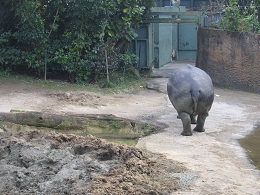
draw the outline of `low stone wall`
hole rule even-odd
[[[251,33],[247,32],[237,32],[214,29],[203,28],[199,28],[198,33],[198,46],[197,55],[196,66],[202,69],[208,73],[211,77],[214,83],[228,88],[238,89],[252,92],[260,94],[260,34]]]

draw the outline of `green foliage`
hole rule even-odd
[[[260,5],[258,0],[250,1],[252,2],[248,5],[244,4],[238,0],[229,0],[229,1],[226,6],[224,2],[217,1],[209,10],[218,10],[213,13],[209,13],[213,16],[216,12],[218,13],[222,12],[223,13],[221,19],[212,25],[213,27],[234,31],[244,31],[251,32],[260,33],[260,25],[258,21],[258,6]]]
[[[136,36],[135,29],[144,16],[154,4],[154,0],[104,0],[100,1],[88,0],[58,0],[54,1],[46,0],[22,0],[18,1],[12,0],[0,0],[1,5],[0,12],[0,67],[5,70],[27,69],[42,74],[45,70],[45,64],[47,63],[47,72],[60,72],[65,73],[71,82],[80,81],[84,81],[95,82],[101,79],[105,74],[105,49],[108,53],[109,70],[110,74],[116,70],[125,70],[135,63],[134,57],[127,53],[127,47],[130,41]]]
[[[219,22],[220,26],[225,26],[227,30],[238,31],[244,31],[259,32],[259,28],[260,26],[257,19],[257,15],[258,15],[256,7],[252,1],[250,5],[251,6],[239,6],[238,1],[236,0],[230,0],[228,6],[223,10],[225,14],[223,20]]]

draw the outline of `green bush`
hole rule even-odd
[[[260,29],[260,25],[258,21],[258,10],[253,0],[249,6],[240,6],[238,2],[238,0],[230,0],[228,5],[224,10],[223,8],[224,16],[218,23],[218,27],[222,27],[228,30],[235,31],[241,31],[254,32],[258,33]]]
[[[107,51],[107,57],[109,64],[109,72],[111,73],[117,70],[125,70],[134,65],[134,57],[126,52],[128,45],[136,35],[135,30],[142,18],[150,9],[154,4],[154,0],[105,0],[101,1],[85,0],[80,0],[76,1],[72,0],[55,1],[43,0],[6,0],[1,2],[0,15],[0,65],[3,69],[14,70],[24,69],[28,71],[32,71],[42,76],[45,71],[50,72],[64,73],[71,82],[80,81],[96,82],[103,78],[106,72],[106,58],[104,52]],[[47,64],[47,70],[44,68]]]
[[[254,0],[249,3],[251,4],[243,4],[243,2],[239,0],[229,0],[226,4],[226,1],[217,0],[216,2],[211,2],[210,1],[209,6],[204,7],[206,15],[210,18],[213,18],[215,14],[220,14],[220,18],[221,19],[216,22],[210,21],[212,27],[234,31],[242,31],[260,33],[260,24],[258,21],[258,7],[260,6],[260,2],[258,0]]]

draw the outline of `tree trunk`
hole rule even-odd
[[[102,134],[108,137],[112,137],[135,138],[144,136],[150,134],[155,131],[157,127],[149,124],[124,118],[117,117],[113,115],[95,115],[91,114],[77,115],[60,115],[52,114],[37,112],[15,112],[5,113],[1,112],[0,115],[0,123],[7,122],[22,125],[32,126],[39,127],[45,127],[60,130],[81,130],[89,134],[96,135]]]

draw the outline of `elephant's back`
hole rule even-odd
[[[189,95],[193,91],[200,91],[202,96],[206,95],[207,96],[213,93],[213,86],[212,81],[210,77],[207,73],[200,69],[190,65],[187,65],[187,66],[175,69],[171,74],[168,81],[167,88],[169,94],[169,90],[171,90],[170,93],[175,94],[177,95],[175,96],[184,96]]]
[[[212,81],[210,77],[206,72],[199,68],[195,67],[191,65],[189,65],[179,68],[177,68],[170,73],[170,78],[169,76],[170,81],[176,84],[178,84],[182,82],[183,81],[195,81],[199,83],[203,82],[207,82],[212,83]]]

